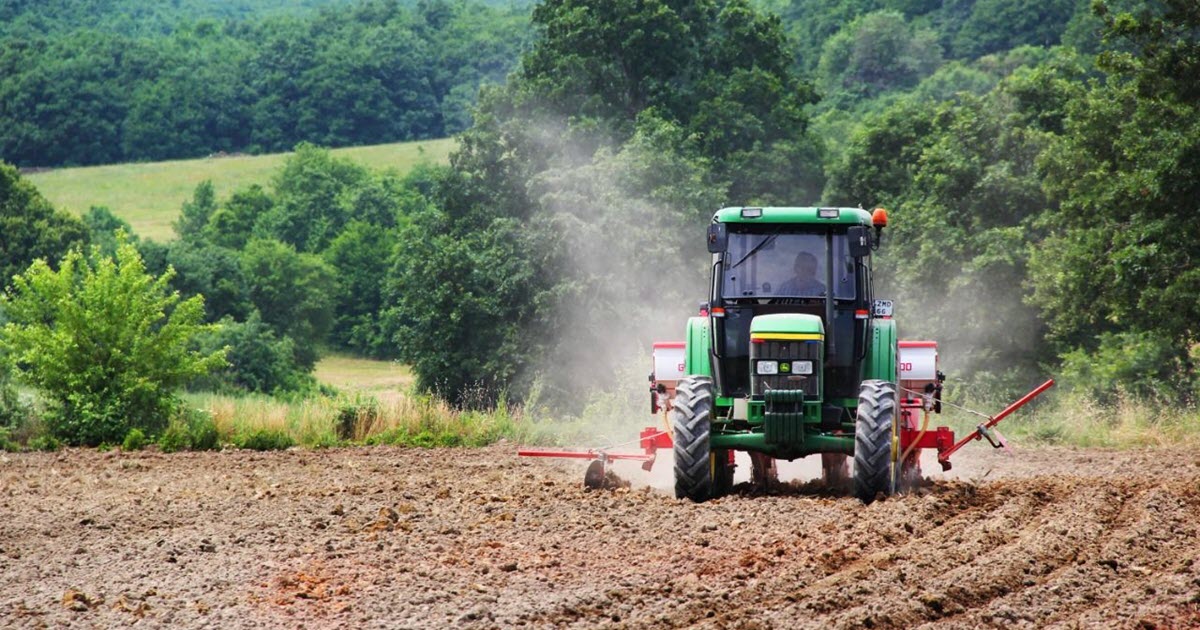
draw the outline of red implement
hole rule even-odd
[[[519,449],[517,455],[527,457],[544,457],[593,460],[601,465],[601,471],[608,466],[609,462],[621,460],[641,462],[643,470],[650,471],[656,459],[657,450],[661,448],[671,448],[673,443],[666,431],[649,426],[640,433],[639,442],[643,452],[611,452],[605,449],[570,450],[562,449]],[[594,464],[585,478],[586,487],[599,487],[593,484],[597,479],[593,472]],[[603,474],[598,478],[602,480]]]

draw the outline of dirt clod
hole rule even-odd
[[[81,612],[89,610],[96,603],[85,594],[77,590],[69,589],[62,596],[62,606],[70,611]]]

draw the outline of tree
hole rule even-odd
[[[875,269],[878,294],[897,298],[903,313],[907,334],[937,338],[946,350],[948,370],[975,382],[1003,377],[1015,388],[1024,385],[1016,375],[1054,357],[1040,341],[1045,329],[1037,308],[1027,303],[1030,249],[1042,236],[1040,221],[1057,208],[1044,194],[1036,158],[1053,139],[1053,130],[1040,128],[1042,120],[1050,124],[1054,117],[1042,108],[1055,108],[1060,100],[1031,87],[1042,80],[1025,75],[1009,78],[982,97],[960,94],[956,100],[937,104],[905,98],[867,121],[833,174],[826,200],[839,205],[885,206],[893,215]]]
[[[1196,204],[1200,189],[1200,116],[1195,79],[1200,71],[1200,8],[1189,2],[1166,0],[1141,6],[1134,12],[1116,12],[1104,1],[1095,6],[1106,23],[1106,50],[1098,59],[1107,76],[1065,102],[1062,133],[1040,158],[1047,191],[1063,210],[1045,218],[1049,235],[1038,247],[1031,262],[1036,301],[1048,320],[1051,343],[1062,353],[1077,349],[1100,357],[1145,355],[1147,339],[1157,340],[1153,354],[1161,357],[1163,340],[1173,356],[1168,357],[1185,383],[1194,382],[1196,367],[1192,349],[1200,339],[1200,307],[1194,297],[1200,292],[1200,271],[1193,262],[1200,258],[1200,249],[1194,236],[1200,228]],[[1178,396],[1191,399],[1196,392],[1176,390]],[[1121,348],[1141,348],[1126,354]]]
[[[36,259],[56,258],[66,252],[88,244],[88,230],[81,220],[65,212],[54,209],[30,182],[22,178],[15,167],[0,161],[0,275],[0,286],[7,286],[15,275],[24,270]]]
[[[274,205],[274,199],[258,184],[253,184],[245,188],[235,191],[233,195],[217,207],[209,217],[204,233],[206,240],[220,246],[236,250],[242,249],[251,237],[258,219],[270,212]]]
[[[952,47],[953,56],[959,58],[974,58],[1011,49],[1021,45],[1056,46],[1081,3],[1077,0],[977,0],[972,8],[969,16],[954,35]]]
[[[352,221],[322,255],[340,279],[335,297],[335,318],[332,328],[332,339],[340,345],[365,355],[382,358],[396,356],[395,345],[384,332],[380,322],[380,316],[383,309],[383,294],[387,273],[393,265],[393,257],[398,241],[398,231],[359,221]]]
[[[128,222],[112,213],[106,206],[91,206],[82,219],[88,231],[90,243],[99,248],[102,255],[108,257],[115,257],[117,249],[122,240],[138,244],[138,239],[133,233],[132,227]]]
[[[243,323],[226,317],[217,327],[199,338],[200,348],[211,350],[226,349],[227,366],[190,382],[189,387],[207,390],[228,390],[276,394],[312,391],[317,384],[312,375],[296,363],[294,344],[290,338],[278,336],[273,329],[262,321],[257,312],[253,312]]]
[[[68,253],[56,271],[40,259],[14,280],[14,286],[0,303],[9,319],[0,342],[12,357],[23,379],[45,391],[53,407],[47,418],[52,433],[69,443],[89,445],[119,442],[131,427],[153,432],[163,429],[179,402],[176,392],[183,384],[225,364],[223,350],[201,353],[190,349],[196,335],[204,330],[202,297],[181,300],[178,293],[169,292],[170,272],[156,278],[148,274],[136,249],[129,243],[120,245],[115,258],[101,258],[90,263],[78,250]]]
[[[469,233],[460,238],[444,232],[443,218],[434,213],[421,217],[399,234],[406,246],[397,250],[397,257],[388,285],[390,309],[385,316],[403,360],[414,367],[419,387],[440,393],[455,404],[485,403],[495,400],[508,386],[521,390],[529,384],[517,382],[518,377],[529,377],[527,362],[546,341],[538,339],[530,322],[542,318],[547,311],[536,292],[535,269],[525,255],[534,244],[532,234],[516,221],[498,221],[485,231]]]
[[[334,302],[337,280],[333,270],[315,255],[299,253],[288,244],[268,239],[256,239],[249,242],[241,255],[242,273],[252,280],[249,289],[250,299],[260,314],[263,322],[271,326],[279,336],[290,338],[294,345],[295,361],[306,371],[310,371],[318,358],[318,347],[325,339],[333,323]]]
[[[885,92],[913,87],[923,78],[931,74],[942,64],[942,52],[933,31],[909,25],[902,14],[890,11],[880,11],[859,17],[845,26],[825,43],[817,70],[820,85],[827,95],[847,104]]]
[[[170,285],[185,297],[204,296],[207,322],[216,322],[228,316],[241,320],[249,316],[255,307],[250,298],[251,279],[243,274],[239,252],[202,241],[187,241],[179,240],[167,243],[161,261],[162,269],[174,269]],[[159,269],[148,262],[148,266],[153,270]]]
[[[216,197],[214,188],[211,180],[205,180],[197,186],[190,201],[184,202],[179,218],[172,224],[177,235],[184,240],[195,240],[202,239],[205,235],[204,230],[216,208]]]
[[[268,213],[259,218],[257,226],[260,233],[269,234],[302,252],[316,253],[322,251],[344,227],[349,217],[342,198],[367,180],[367,169],[348,160],[333,157],[329,151],[304,142],[297,146],[294,154],[288,157],[283,168],[274,178],[274,205]]]

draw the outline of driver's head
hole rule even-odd
[[[797,277],[806,278],[815,278],[817,271],[818,264],[815,256],[808,252],[800,252],[796,257],[794,263],[794,271]]]

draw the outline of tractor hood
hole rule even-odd
[[[750,328],[751,337],[758,335],[808,335],[823,337],[824,333],[824,327],[821,318],[815,315],[791,313],[760,315],[753,318]]]

